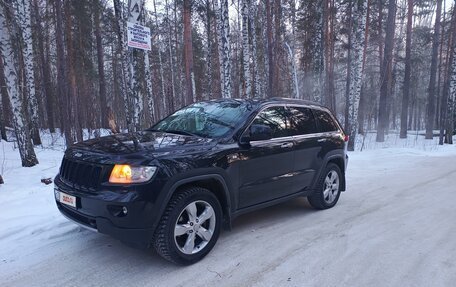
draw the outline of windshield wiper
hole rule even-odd
[[[176,134],[185,135],[189,136],[202,137],[202,136],[189,132],[180,130],[160,130],[163,132]]]

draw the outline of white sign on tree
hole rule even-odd
[[[134,48],[145,50],[151,50],[151,35],[150,28],[145,26],[140,25],[135,23],[127,22],[127,34],[128,46]]]

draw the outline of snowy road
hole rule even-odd
[[[31,193],[32,201],[20,201],[16,197],[0,194],[0,201],[6,212],[0,212],[0,223],[5,227],[0,227],[0,286],[273,286],[455,286],[456,278],[456,147],[448,147],[449,152],[426,152],[407,149],[378,150],[351,154],[348,175],[348,188],[335,208],[324,211],[316,211],[310,208],[304,198],[242,216],[235,221],[233,231],[223,232],[213,251],[201,262],[189,267],[178,267],[163,260],[155,253],[132,249],[107,236],[80,229],[60,216],[53,205],[51,186],[42,189],[39,196],[46,199],[37,200],[37,193]],[[27,227],[16,226],[29,221]]]

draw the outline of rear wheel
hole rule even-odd
[[[319,209],[327,209],[335,206],[339,198],[341,190],[340,191],[342,176],[343,176],[339,167],[335,164],[329,163],[322,174],[317,183],[316,189],[313,195],[309,196],[308,200],[312,207]]]
[[[156,231],[154,238],[154,246],[158,253],[166,259],[175,263],[186,265],[194,263],[200,260],[209,253],[215,244],[219,236],[222,219],[222,213],[220,204],[215,195],[206,189],[198,187],[190,187],[175,194],[170,201],[161,219]]]

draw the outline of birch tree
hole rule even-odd
[[[354,13],[353,29],[349,32],[354,33],[352,40],[352,52],[353,57],[351,61],[349,89],[349,109],[348,113],[349,117],[348,122],[349,122],[348,129],[349,136],[348,150],[354,150],[356,136],[358,132],[358,113],[362,82],[362,76],[364,53],[365,32],[366,28],[367,8],[367,0],[356,0],[355,5],[352,6],[355,10]]]
[[[242,47],[243,57],[242,61],[243,65],[244,81],[244,96],[248,98],[252,96],[251,92],[252,88],[251,80],[250,59],[249,33],[249,13],[251,2],[250,0],[242,0],[242,7],[241,11],[242,17]]]
[[[172,34],[171,21],[169,15],[169,8],[168,1],[166,0],[165,1],[166,21],[167,25],[168,37],[167,35],[168,43],[168,53],[169,63],[171,78],[171,86],[172,92],[171,99],[175,99],[170,101],[170,105],[174,108],[174,104],[176,95],[176,89],[175,85],[176,77],[176,73],[175,60],[174,62],[175,57],[173,52],[172,39]]]
[[[162,107],[162,111],[160,115],[162,117],[166,116],[167,112],[167,101],[165,93],[165,83],[163,66],[162,55],[162,43],[160,35],[161,34],[157,34],[157,43],[159,62],[160,77],[161,83],[161,91]],[[159,26],[158,15],[156,7],[156,2],[157,1],[153,0],[154,12],[156,27],[158,31]]]
[[[153,87],[152,82],[152,75],[150,62],[149,57],[149,51],[145,50],[144,53],[144,63],[145,67],[144,74],[146,85],[146,95],[148,111],[149,116],[151,124],[153,124],[156,120],[155,110],[154,95]],[[142,2],[143,7],[142,8],[144,12],[142,13],[144,14],[141,20],[141,24],[144,25],[146,24],[146,14],[144,8],[144,6],[145,2]]]
[[[192,31],[191,16],[192,5],[191,0],[184,0],[183,5],[183,11],[184,41],[184,58],[185,66],[186,86],[187,96],[185,100],[185,104],[189,104],[192,102],[196,102],[196,97],[193,61]]]
[[[122,71],[121,75],[122,89],[121,93],[123,97],[124,106],[124,110],[126,115],[126,123],[129,130],[132,128],[132,110],[130,98],[130,84],[129,86],[130,71],[127,65],[128,59],[128,49],[126,46],[126,40],[124,20],[124,9],[123,5],[120,0],[113,0],[114,4],[114,8],[116,21],[116,27],[118,39],[118,49],[117,56],[122,59],[120,62]]]
[[[211,2],[210,0],[206,0],[205,4],[206,16],[206,22],[205,24],[207,41],[206,50],[206,56],[207,78],[208,76],[207,83],[207,89],[205,97],[205,101],[211,99],[213,94],[212,89],[213,80],[212,71],[212,17]]]
[[[252,36],[252,46],[251,44],[252,52],[252,61],[253,69],[252,82],[254,90],[253,93],[253,97],[258,97],[261,95],[261,91],[260,84],[261,86],[260,77],[258,59],[257,51],[258,51],[257,45],[256,24],[257,5],[255,1],[250,3],[249,15],[250,27],[250,32]]]
[[[18,33],[18,28],[15,22],[14,15],[10,6],[3,1],[0,5],[0,53],[2,58],[8,96],[12,107],[14,127],[20,155],[23,167],[30,167],[38,164],[38,161],[34,151],[32,142],[30,136],[30,131],[25,116],[22,97],[23,93],[18,76],[19,59],[18,58],[18,49],[17,44],[19,40],[14,38]]]
[[[36,96],[34,66],[34,51],[32,35],[31,20],[31,9],[30,0],[19,0],[17,7],[17,14],[21,30],[22,39],[24,44],[23,47],[25,78],[26,89],[28,98],[28,106],[31,122],[31,130],[33,143],[37,145],[41,144],[41,140],[39,132],[38,102]]]
[[[223,75],[222,80],[222,94],[223,98],[231,98],[231,57],[230,36],[229,11],[228,0],[219,0],[221,1],[219,18],[220,16],[220,29],[219,46],[221,50],[220,56],[221,60],[221,66],[220,68]]]
[[[128,58],[127,62],[129,66],[129,77],[128,81],[129,85],[128,94],[133,108],[132,117],[132,123],[130,127],[129,126],[129,131],[136,131],[140,129],[141,123],[141,116],[143,108],[143,95],[141,94],[140,81],[141,81],[138,67],[141,59],[140,58],[141,51],[140,50],[128,47]],[[142,19],[144,16],[144,0],[129,0],[128,11],[128,22],[133,23],[141,23]]]

